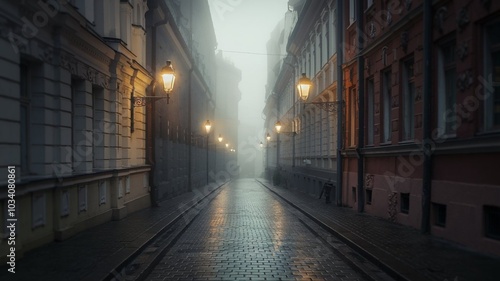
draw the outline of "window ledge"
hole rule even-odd
[[[415,140],[413,139],[411,140],[406,140],[398,142],[398,144],[403,144],[401,145],[406,144],[414,144],[415,142]]]

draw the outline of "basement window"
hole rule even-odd
[[[434,225],[442,227],[445,227],[446,225],[447,206],[443,204],[433,203],[433,213]]]
[[[500,240],[500,207],[494,206],[484,206],[483,212],[484,216],[484,218],[485,236],[496,240]]]
[[[367,205],[371,205],[372,203],[372,189],[367,189],[366,192],[366,203]]]
[[[408,214],[409,212],[410,198],[409,193],[401,193],[401,197],[400,212],[403,213]]]

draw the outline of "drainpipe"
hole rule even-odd
[[[336,182],[337,186],[336,191],[336,204],[341,207],[342,204],[342,160],[342,144],[343,138],[342,133],[343,101],[343,74],[342,70],[343,58],[342,42],[343,38],[343,1],[336,1],[337,9],[337,26],[336,31],[337,53],[337,100],[339,104],[337,112],[337,171]]]
[[[423,13],[423,19],[424,36],[423,40],[424,48],[423,95],[423,144],[424,162],[422,180],[422,211],[421,232],[425,233],[429,232],[430,228],[431,186],[431,174],[432,168],[431,147],[429,142],[431,141],[431,102],[432,80],[431,66],[432,44],[432,0],[424,0]]]
[[[364,146],[364,98],[364,59],[363,55],[361,53],[364,47],[363,31],[363,5],[357,5],[356,16],[356,21],[358,49],[358,58],[357,56],[358,64],[358,112],[358,145],[356,149],[356,153],[358,158],[357,188],[358,192],[358,207],[357,205],[358,212],[363,212],[365,203],[364,184],[364,160],[362,150]]]
[[[155,102],[148,102],[146,109],[146,163],[150,165],[151,169],[149,175],[149,181],[151,188],[151,200],[152,206],[158,206],[158,188],[155,183],[155,164],[156,158],[154,146],[155,130],[155,120],[154,116],[155,110]],[[169,23],[168,18],[154,23],[150,26],[151,30],[151,63],[153,79],[153,83],[155,83],[156,73],[156,55],[157,27]],[[148,2],[148,4],[151,8],[148,12],[149,22],[154,21],[154,12],[158,7],[156,1],[152,2]],[[149,89],[151,97],[155,95],[154,85],[152,84]]]

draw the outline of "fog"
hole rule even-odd
[[[287,0],[209,0],[211,12],[218,44],[217,51],[223,51],[224,57],[233,62],[235,66],[242,70],[242,80],[239,85],[242,95],[239,108],[240,125],[239,130],[239,142],[237,148],[239,163],[242,169],[241,176],[246,177],[259,176],[262,171],[262,163],[263,152],[259,145],[264,136],[262,111],[264,106],[265,88],[267,76],[267,67],[266,44],[270,37],[270,33],[284,16],[287,10]]]

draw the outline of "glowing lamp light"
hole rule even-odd
[[[166,93],[171,93],[173,89],[175,81],[175,73],[171,63],[171,61],[166,61],[166,66],[162,68],[161,72],[161,76],[163,81],[164,89]]]
[[[211,128],[211,124],[209,120],[208,119],[205,123],[205,127],[207,134],[209,133]]]
[[[279,134],[282,127],[281,123],[279,120],[275,125],[276,130]]]
[[[297,85],[299,96],[303,101],[306,101],[308,98],[310,90],[312,86],[312,83],[310,79],[308,78],[307,77],[305,73],[302,73],[302,77],[299,80]]]

